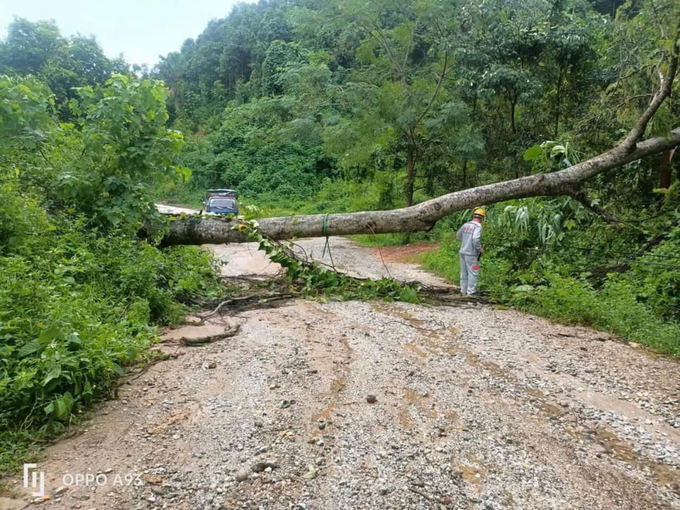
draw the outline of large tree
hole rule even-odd
[[[42,21],[34,22],[21,18],[16,18],[9,26],[7,38],[0,44],[0,74],[15,75],[33,75],[38,77],[49,86],[54,95],[57,108],[61,118],[65,121],[71,117],[68,102],[78,96],[76,88],[87,86],[93,87],[104,82],[115,73],[128,73],[128,65],[120,58],[111,60],[105,56],[102,49],[94,37],[77,35],[68,38],[62,37],[58,28],[52,21]]]
[[[403,153],[405,164],[404,198],[407,206],[413,205],[418,162],[431,147],[442,142],[438,130],[447,124],[446,117],[450,112],[450,97],[443,86],[444,81],[452,69],[450,19],[454,10],[440,1],[421,2],[385,0],[369,2],[344,0],[336,4],[342,20],[357,25],[364,37],[357,50],[357,64],[343,87],[344,120],[326,134],[329,149],[338,156],[340,164],[349,167],[368,165],[376,151]]]
[[[451,193],[410,207],[386,211],[371,211],[354,213],[266,218],[259,221],[259,228],[262,233],[275,239],[287,239],[297,237],[317,237],[339,235],[388,233],[426,231],[434,227],[435,223],[449,214],[483,204],[490,204],[512,199],[536,196],[572,195],[598,212],[602,212],[601,208],[588,198],[581,186],[585,180],[606,171],[614,169],[638,159],[665,151],[680,145],[680,127],[670,132],[667,137],[658,137],[630,144],[631,137],[610,151],[565,170],[546,174],[539,174]],[[163,241],[165,245],[184,244],[215,244],[247,241],[247,237],[239,229],[234,227],[236,223],[217,219],[206,219],[191,217],[170,222],[170,230]]]

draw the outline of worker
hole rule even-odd
[[[457,238],[461,240],[460,257],[461,275],[460,282],[461,294],[471,296],[475,294],[477,285],[480,266],[479,265],[479,258],[484,252],[481,242],[482,228],[482,222],[485,217],[484,209],[478,208],[474,210],[472,220],[464,224],[457,233]]]

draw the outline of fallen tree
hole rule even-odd
[[[598,174],[644,157],[662,152],[680,145],[680,127],[671,132],[668,138],[653,138],[640,143],[630,152],[620,145],[608,152],[562,171],[548,174],[540,174],[450,193],[414,206],[395,210],[348,213],[311,215],[258,219],[260,231],[273,239],[282,239],[360,234],[412,232],[430,230],[437,221],[454,212],[474,207],[513,199],[537,196],[548,196],[582,194],[581,183]],[[234,227],[235,222],[191,216],[172,220],[169,232],[163,240],[163,245],[195,244],[221,244],[247,241],[246,236]]]
[[[677,73],[679,48],[676,33],[676,40],[668,60],[668,70],[665,75],[658,70],[658,86],[647,108],[621,143],[611,150],[564,170],[552,173],[539,174],[450,193],[414,206],[394,210],[268,218],[259,220],[259,232],[274,240],[297,238],[361,234],[402,233],[431,230],[437,221],[454,212],[513,199],[540,196],[570,195],[587,204],[591,203],[591,209],[605,216],[604,211],[593,206],[582,186],[587,179],[645,157],[667,151],[680,145],[680,126],[669,132],[667,136],[642,140],[648,124],[666,98],[670,96],[674,79]],[[163,240],[162,245],[195,244],[218,244],[248,241],[246,234],[239,229],[236,221],[191,216],[178,218],[171,222],[169,232]]]

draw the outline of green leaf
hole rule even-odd
[[[534,145],[525,151],[524,156],[524,160],[527,161],[531,161],[536,159],[541,156],[543,150],[540,145]]]
[[[58,336],[59,330],[57,324],[53,324],[47,329],[42,331],[39,337],[39,341],[43,344],[47,344]]]
[[[80,346],[82,345],[82,341],[77,333],[73,332],[70,336],[67,342],[71,345]]]
[[[55,416],[60,419],[63,419],[66,415],[68,411],[68,407],[63,397],[61,397],[54,401],[55,407]]]
[[[42,384],[45,386],[52,380],[59,377],[61,374],[61,366],[56,366],[52,368],[52,369],[48,374]]]
[[[19,357],[24,357],[28,356],[37,352],[41,349],[41,344],[38,340],[34,340],[22,346],[22,347],[18,352]]]

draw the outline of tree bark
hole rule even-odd
[[[331,214],[327,217],[327,234],[331,236],[357,234],[402,233],[430,230],[437,221],[454,212],[507,200],[537,196],[552,196],[568,194],[579,184],[596,175],[636,160],[668,150],[680,145],[680,127],[670,132],[667,137],[659,137],[636,143],[631,151],[626,142],[605,153],[561,171],[547,174],[538,174],[507,181],[450,193],[414,206],[394,210]],[[245,234],[231,228],[238,222],[213,218],[190,217],[176,219],[170,222],[170,231],[162,241],[162,245],[195,244],[216,244],[247,241]],[[297,237],[324,237],[324,214],[301,216],[258,219],[260,232],[274,239],[287,239]]]
[[[556,141],[558,136],[559,130],[559,122],[561,111],[561,89],[563,68],[560,64],[557,85],[556,109],[555,116],[554,137]]]
[[[660,174],[660,188],[669,189],[671,185],[671,163],[674,151],[672,150],[667,150],[660,154],[659,162]]]
[[[407,207],[413,206],[414,190],[416,155],[416,151],[413,144],[409,143],[407,151],[407,176],[405,186],[405,198]]]

